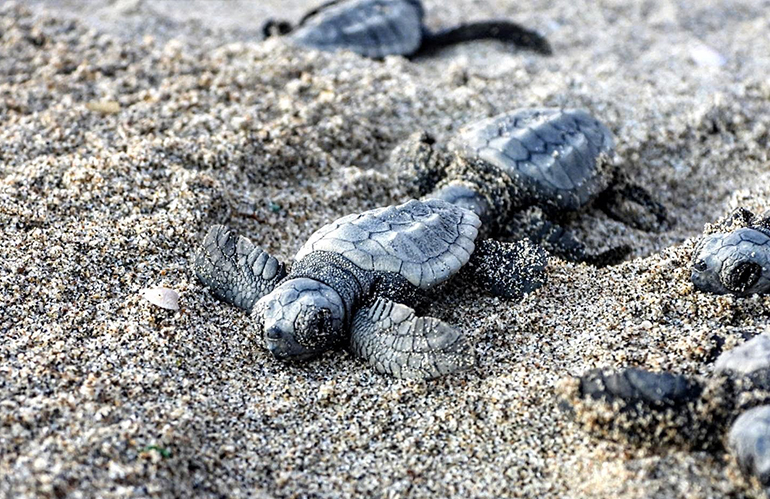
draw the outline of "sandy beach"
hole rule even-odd
[[[282,498],[762,498],[758,484],[744,477],[726,450],[642,449],[591,437],[559,407],[558,386],[594,367],[632,367],[709,375],[719,340],[727,350],[769,327],[770,297],[711,296],[695,290],[689,279],[691,251],[703,228],[741,205],[761,213],[770,207],[770,7],[766,0],[632,0],[425,1],[428,25],[434,28],[488,18],[510,18],[545,35],[555,50],[551,58],[490,41],[465,44],[409,61],[398,56],[375,62],[348,52],[322,53],[294,47],[279,39],[260,41],[262,19],[273,15],[296,21],[315,2],[33,0],[0,5],[0,301],[0,496],[11,498],[233,497]],[[427,311],[463,329],[477,349],[478,367],[427,383],[381,376],[343,350],[304,364],[281,363],[265,351],[246,314],[215,299],[196,279],[191,267],[193,253],[211,223],[224,223],[287,262],[315,229],[345,214],[406,201],[410,195],[388,158],[392,149],[413,132],[426,129],[444,143],[463,125],[518,107],[585,108],[612,129],[623,170],[665,204],[675,223],[662,234],[635,230],[589,208],[569,224],[593,252],[628,243],[635,249],[624,264],[603,269],[551,259],[547,285],[515,303],[454,284]],[[161,310],[144,299],[142,289],[161,285],[179,292],[180,311]]]

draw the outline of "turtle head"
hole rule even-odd
[[[256,303],[251,315],[260,326],[267,347],[273,356],[280,360],[294,359],[299,360],[311,358],[338,345],[345,339],[345,308],[342,299],[334,289],[316,280],[305,278],[294,278],[283,283]]]
[[[390,157],[390,162],[398,176],[399,184],[408,187],[414,197],[419,197],[429,193],[446,174],[446,169],[452,158],[444,148],[438,147],[434,138],[426,132],[422,131],[413,134],[400,144],[395,147]]]
[[[770,291],[770,236],[763,231],[752,228],[742,228],[733,232],[711,234],[704,237],[697,245],[693,253],[692,281],[696,287],[704,291],[719,294],[732,294],[743,296]]]

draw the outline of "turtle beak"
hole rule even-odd
[[[282,331],[276,327],[271,327],[265,330],[264,337],[267,348],[275,359],[282,360],[288,357],[288,350],[286,347],[286,343],[283,339]]]
[[[282,339],[283,335],[281,329],[275,326],[271,326],[265,330],[265,336],[266,340],[270,340],[277,341]]]
[[[264,334],[265,344],[268,350],[275,359],[283,361],[292,360],[306,360],[317,356],[319,352],[310,351],[298,344],[291,334],[286,334],[278,326],[272,326],[265,329]]]
[[[266,338],[266,344],[267,348],[273,357],[278,360],[284,360],[290,357],[286,343],[279,339],[272,339]]]
[[[273,326],[265,329],[264,338],[267,348],[275,359],[284,360],[291,357],[294,350],[292,347],[291,342],[279,327]]]

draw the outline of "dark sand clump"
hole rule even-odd
[[[429,25],[450,25],[472,11],[474,19],[508,16],[546,33],[557,55],[548,59],[487,41],[458,47],[412,62],[397,57],[373,62],[348,53],[322,54],[292,48],[281,41],[228,43],[228,31],[182,20],[176,37],[168,31],[177,25],[147,19],[125,32],[104,33],[91,28],[90,20],[41,13],[37,0],[33,11],[6,3],[0,9],[0,219],[4,251],[0,265],[0,493],[6,497],[660,497],[743,497],[757,494],[724,451],[642,450],[590,437],[558,408],[557,385],[594,367],[634,366],[708,375],[720,336],[728,349],[743,341],[743,333],[767,330],[769,298],[713,297],[695,291],[689,280],[689,255],[703,227],[741,204],[759,210],[769,207],[770,75],[770,12],[761,2],[611,1],[601,3],[537,0],[522,6],[500,2],[427,2]],[[430,383],[412,383],[381,376],[343,351],[303,365],[280,364],[262,348],[244,314],[215,300],[195,279],[189,267],[193,250],[211,223],[226,223],[286,260],[316,228],[340,215],[406,200],[407,192],[386,160],[392,148],[416,129],[427,129],[444,142],[464,123],[524,105],[586,107],[612,129],[626,171],[667,205],[677,224],[663,234],[639,233],[591,209],[575,221],[576,231],[596,252],[623,243],[634,245],[636,260],[603,270],[552,260],[549,283],[517,304],[453,287],[429,312],[464,328],[476,346],[480,361],[477,369]],[[141,290],[159,284],[179,291],[181,311],[165,311],[144,301]],[[140,8],[114,14],[116,22],[146,15]]]

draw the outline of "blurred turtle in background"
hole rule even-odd
[[[293,44],[325,51],[350,50],[363,56],[378,59],[390,55],[413,56],[451,45],[475,40],[488,39],[498,40],[547,55],[551,54],[550,45],[541,35],[512,22],[500,20],[469,23],[433,32],[424,25],[424,8],[419,0],[334,0],[309,11],[295,27],[286,21],[268,20],[263,27],[264,36],[285,35]]]
[[[417,132],[395,149],[390,158],[405,183],[413,187],[414,195],[441,199],[474,211],[483,222],[482,228],[493,233],[504,233],[515,239],[527,238],[564,259],[585,262],[599,266],[618,263],[631,252],[630,246],[617,246],[597,255],[587,253],[583,244],[560,224],[573,214],[592,206],[600,208],[609,216],[641,230],[659,231],[668,227],[669,222],[665,208],[642,188],[627,179],[616,160],[612,134],[607,127],[584,110],[551,108],[524,108],[505,113],[464,126],[449,144],[451,153],[441,146],[426,132]]]
[[[717,357],[713,376],[707,378],[629,368],[617,371],[597,369],[565,383],[562,391],[565,398],[563,406],[591,433],[613,440],[653,448],[677,446],[692,450],[711,450],[726,447],[733,455],[744,472],[757,478],[766,491],[770,493],[770,334],[764,333]]]

